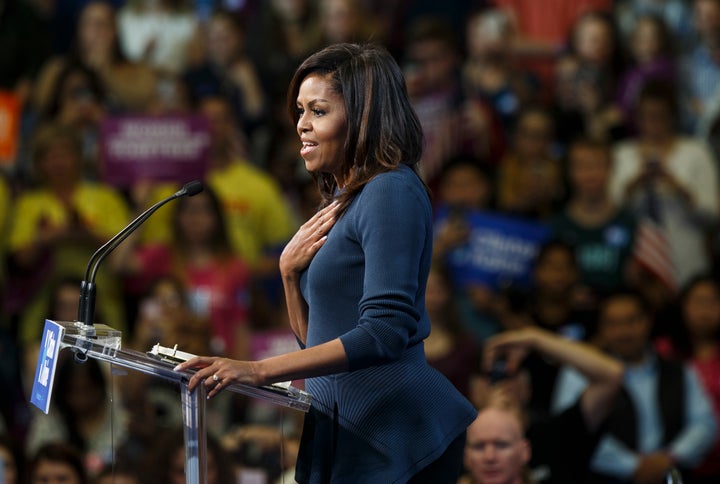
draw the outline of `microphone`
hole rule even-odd
[[[203,191],[203,184],[196,180],[187,183],[178,191],[172,195],[156,203],[143,212],[118,233],[99,248],[91,257],[86,268],[84,279],[81,284],[78,311],[78,322],[92,326],[92,322],[95,306],[96,287],[94,282],[99,266],[106,256],[111,252],[162,206],[175,199],[185,196],[193,196]]]

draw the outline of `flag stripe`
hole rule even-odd
[[[663,228],[650,219],[647,219],[640,222],[638,227],[634,253],[635,260],[646,270],[650,272],[654,275],[665,285],[671,290],[675,290],[676,286],[673,262],[669,243]]]

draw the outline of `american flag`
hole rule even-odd
[[[677,286],[671,248],[661,217],[659,202],[652,181],[646,186],[646,212],[641,215],[638,226],[634,251],[634,259],[642,268],[654,276],[670,290],[675,291]]]

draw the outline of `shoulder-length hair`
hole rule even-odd
[[[327,205],[337,196],[344,209],[367,182],[377,174],[395,169],[402,164],[408,165],[417,173],[422,151],[423,138],[421,125],[408,97],[405,81],[400,68],[395,60],[384,47],[373,44],[353,44],[343,43],[329,46],[308,57],[295,72],[288,91],[287,108],[292,120],[297,124],[298,118],[297,99],[301,83],[309,76],[315,74],[323,76],[330,80],[333,90],[343,97],[347,120],[347,133],[344,145],[344,153],[340,174],[345,183],[341,194],[336,194],[337,186],[335,178],[329,173],[312,173],[318,182],[322,198],[322,206]]]

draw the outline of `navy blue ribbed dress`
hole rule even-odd
[[[398,169],[378,175],[366,185],[328,234],[328,239],[301,277],[301,289],[309,308],[307,346],[312,347],[339,337],[346,351],[350,368],[348,372],[306,380],[306,387],[313,397],[313,412],[321,414],[331,425],[303,430],[316,434],[309,438],[304,434],[297,466],[297,477],[300,482],[372,483],[377,484],[403,482],[439,457],[450,443],[463,432],[476,416],[474,408],[446,378],[426,363],[423,342],[430,332],[430,323],[424,306],[425,290],[432,254],[432,216],[430,202],[424,187],[415,173],[404,164]]]

